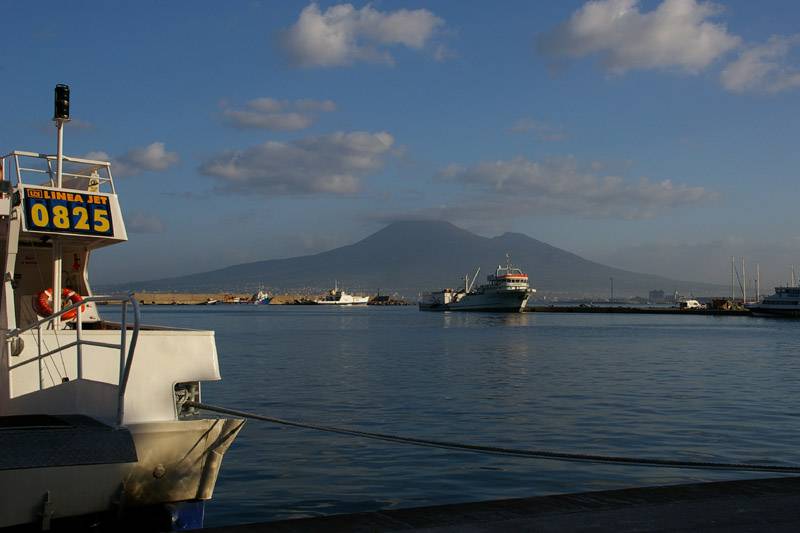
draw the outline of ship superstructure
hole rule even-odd
[[[419,301],[420,310],[487,311],[519,312],[525,309],[531,294],[536,292],[529,284],[528,275],[518,268],[513,266],[507,256],[507,262],[505,266],[499,265],[493,275],[487,276],[487,283],[474,288],[474,284],[480,269],[476,271],[471,282],[465,277],[464,288],[459,290],[448,288],[422,295]]]
[[[88,267],[93,251],[127,241],[125,223],[108,162],[62,155],[63,126],[68,120],[68,88],[60,85],[56,91],[56,122],[59,134],[57,155],[14,151],[0,158],[0,248],[5,252],[0,317],[0,448],[3,452],[0,462],[0,527],[32,523],[46,530],[53,520],[100,516],[152,516],[164,521],[152,526],[161,529],[202,525],[203,502],[211,498],[223,455],[243,425],[242,419],[201,417],[184,404],[200,400],[202,382],[220,380],[214,332],[142,325],[137,300],[131,295],[95,296],[89,280]]]
[[[751,311],[754,315],[767,316],[800,317],[800,287],[795,285],[775,287],[775,294],[764,298],[761,302],[746,304],[745,307]]]

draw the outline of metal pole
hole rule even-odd
[[[43,361],[41,356],[42,352],[41,350],[42,342],[42,337],[41,322],[37,328],[37,332],[38,360],[39,382],[39,390],[43,390],[43,380],[42,369]]]
[[[129,300],[132,306],[134,322],[133,327],[134,333],[128,351],[128,356],[126,361],[125,370],[120,383],[119,403],[118,414],[118,425],[122,425],[124,418],[124,398],[127,385],[138,338],[138,333],[140,326],[140,312],[137,301],[131,293]]]
[[[614,296],[613,291],[614,287],[613,286],[613,277],[610,277],[610,303],[613,304],[614,300]]]
[[[743,304],[747,304],[746,293],[746,278],[745,263],[745,259],[746,258],[742,257],[742,294]]]
[[[63,155],[63,135],[64,119],[56,119],[57,135],[57,164],[56,187],[61,188],[62,186]]]
[[[57,238],[53,238],[53,266],[52,289],[53,289],[52,298],[53,303],[52,307],[55,314],[60,310],[62,305],[61,292],[61,288],[62,282],[61,278],[62,268],[62,257],[63,253],[62,248],[62,242]],[[53,321],[54,325],[54,329],[58,330],[60,326],[61,318],[60,316],[56,316]]]
[[[756,303],[760,302],[760,275],[759,264],[757,264],[756,267]]]
[[[76,346],[77,354],[77,379],[83,379],[83,366],[82,345],[81,341],[82,325],[81,305],[78,305],[77,310],[76,321],[76,338],[77,342]]]
[[[62,254],[61,244],[57,239],[53,239],[53,292],[52,296],[54,313],[61,309],[61,276]],[[62,185],[63,157],[63,133],[65,120],[62,118],[56,118],[57,136],[57,156],[56,179],[56,187],[61,189]],[[56,317],[54,323],[54,329],[59,329],[60,323],[60,317]]]
[[[119,385],[121,388],[124,372],[126,353],[127,329],[127,301],[122,302],[121,321],[121,328],[120,351],[119,380]]]
[[[735,270],[735,258],[733,255],[731,258],[731,282],[730,286],[731,294],[731,302],[734,302],[735,298],[734,284]]]

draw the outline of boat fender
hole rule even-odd
[[[34,299],[33,307],[37,314],[43,317],[47,317],[53,315],[53,309],[51,304],[52,294],[52,288],[48,288],[37,295]],[[62,299],[66,305],[79,303],[83,301],[83,297],[78,293],[70,288],[64,287],[62,290]],[[69,320],[74,319],[77,315],[77,308],[62,315],[62,320]],[[85,311],[85,305],[82,305],[80,311]]]
[[[11,357],[15,357],[20,355],[24,349],[24,340],[20,337],[16,337],[11,340],[10,343]]]

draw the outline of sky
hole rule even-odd
[[[66,154],[110,159],[130,239],[94,255],[91,276],[96,284],[142,280],[199,272],[238,263],[314,253],[355,242],[395,220],[442,219],[489,237],[513,230],[610,265],[682,279],[727,283],[731,255],[746,257],[749,274],[758,262],[764,285],[788,280],[791,262],[800,264],[796,176],[800,163],[800,4],[790,1],[615,0],[539,2],[381,1],[369,3],[301,2],[76,2],[20,2],[6,5],[2,65],[0,148],[55,153],[51,92],[58,82],[70,85],[72,121],[65,131]]]

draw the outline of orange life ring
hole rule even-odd
[[[40,316],[47,317],[53,315],[53,309],[51,304],[52,294],[52,288],[48,288],[37,295],[34,299],[34,309]],[[69,288],[64,287],[62,290],[62,299],[64,303],[75,304],[82,302],[83,298],[80,294]],[[74,309],[61,316],[62,320],[69,320],[74,319],[77,315],[78,310]],[[80,310],[85,312],[85,305],[82,305]]]

